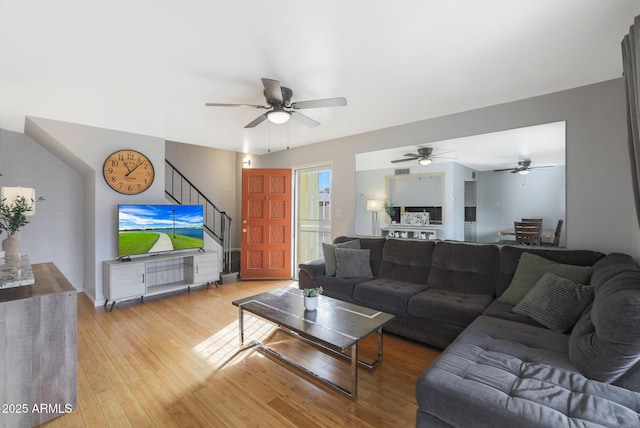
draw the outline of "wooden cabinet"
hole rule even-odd
[[[77,292],[53,263],[32,264],[35,283],[31,285],[0,290],[0,376],[0,394],[3,407],[0,416],[0,427],[32,427],[77,409]]]
[[[193,256],[193,282],[196,283],[206,282],[212,278],[218,278],[219,276],[218,261],[217,254],[205,253]]]
[[[117,301],[161,294],[206,284],[214,283],[219,280],[218,252],[181,253],[170,255],[144,257],[128,261],[112,260],[103,262],[103,286],[107,304],[111,302],[111,310]]]
[[[110,286],[105,288],[105,295],[108,301],[122,300],[141,296],[146,293],[146,286],[145,281],[146,271],[144,263],[135,263],[127,262],[120,265],[106,264],[104,274],[105,283],[110,284]]]

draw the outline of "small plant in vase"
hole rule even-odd
[[[383,207],[386,213],[390,218],[390,222],[393,222],[393,220],[395,213],[395,209],[392,203],[386,202],[386,200],[383,206]]]
[[[302,293],[304,297],[304,305],[306,310],[313,311],[317,309],[318,300],[318,296],[323,293],[323,289],[320,285],[320,287],[302,289]]]
[[[18,255],[20,247],[20,240],[16,235],[22,227],[28,224],[27,213],[33,212],[35,202],[33,199],[29,200],[23,196],[18,196],[9,204],[5,198],[0,200],[0,233],[5,230],[9,236],[2,242],[2,246],[5,251],[7,256]],[[41,196],[38,201],[45,200]]]

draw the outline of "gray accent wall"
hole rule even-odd
[[[587,248],[605,252],[618,251],[631,254],[638,258],[638,227],[635,221],[627,146],[627,135],[624,81],[621,78],[522,100],[449,115],[272,153],[254,158],[253,166],[272,168],[295,167],[315,162],[331,162],[333,166],[333,236],[355,234],[355,209],[357,197],[355,187],[355,155],[362,152],[436,141],[564,120],[566,124],[567,160],[566,183],[567,216],[566,243],[569,248]],[[331,126],[329,122],[320,126]]]
[[[29,223],[20,232],[22,254],[27,254],[31,263],[53,262],[75,288],[81,292],[85,286],[84,258],[85,250],[84,241],[85,231],[83,218],[85,213],[83,181],[81,175],[44,148],[27,135],[0,129],[0,186],[12,187],[16,186],[35,188],[37,197],[45,197],[44,201],[36,203],[35,215],[28,217]],[[0,241],[8,236],[4,231],[0,236]]]

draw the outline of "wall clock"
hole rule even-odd
[[[107,157],[104,163],[103,170],[104,179],[111,188],[117,192],[124,194],[131,195],[142,193],[150,187],[153,182],[155,176],[154,167],[148,158],[143,154],[134,150],[125,149],[117,151]]]

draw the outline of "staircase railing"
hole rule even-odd
[[[167,196],[178,204],[182,205],[186,204],[191,205],[202,205],[204,209],[204,226],[210,236],[223,247],[223,268],[225,272],[231,272],[231,218],[214,204],[169,161],[165,159],[165,178],[166,182],[165,187],[165,192]]]

